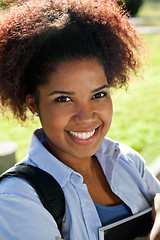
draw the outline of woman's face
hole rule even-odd
[[[103,139],[110,127],[112,116],[112,103],[109,89],[106,77],[102,65],[94,58],[87,58],[79,60],[73,60],[66,62],[64,62],[57,66],[55,70],[49,75],[49,83],[46,85],[38,88],[39,94],[39,107],[38,105],[40,119],[45,133],[46,134],[49,147],[55,156],[62,161],[68,158],[78,158],[78,159],[90,157],[96,153]]]

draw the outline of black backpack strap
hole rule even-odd
[[[62,221],[65,211],[65,200],[63,192],[61,187],[57,181],[48,173],[39,168],[33,166],[28,164],[23,163],[14,166],[0,176],[0,181],[6,177],[10,176],[11,177],[19,177],[24,179],[28,181],[30,184],[36,191],[43,205],[50,213],[53,217],[57,223],[58,227],[61,233],[62,225]]]

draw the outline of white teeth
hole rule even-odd
[[[95,132],[95,130],[94,130],[90,132],[74,132],[70,131],[68,132],[74,136],[74,137],[85,140],[86,139],[87,139],[93,136]]]

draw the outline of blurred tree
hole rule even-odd
[[[117,0],[120,3],[118,4],[123,4],[123,1],[125,2],[127,11],[132,15],[130,16],[135,16],[138,11],[144,0]],[[10,4],[16,1],[17,0],[0,0],[0,7],[6,8],[5,7],[9,6],[9,4]],[[24,0],[20,0],[22,1]]]
[[[1,8],[5,8],[11,4],[12,3],[16,1],[17,0],[0,0],[0,6]]]
[[[135,16],[137,13],[140,7],[144,1],[145,0],[124,0],[124,1],[126,5],[125,9],[129,12],[131,16]],[[119,4],[123,4],[123,0],[118,0]]]

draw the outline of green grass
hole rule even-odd
[[[142,21],[141,25],[154,26],[160,26],[160,2],[156,1],[155,2],[151,1],[144,1],[144,3],[141,8],[140,8],[138,13],[137,16],[138,17],[142,17],[144,21]]]
[[[38,119],[39,118],[28,121],[24,124],[17,122],[17,120],[10,116],[10,118],[2,116],[2,114],[0,114],[0,141],[5,140],[9,140],[13,141],[17,144],[16,159],[18,161],[20,160],[26,155],[27,151],[33,131],[38,127],[40,127],[40,124]]]
[[[160,85],[159,76],[160,72],[159,68],[160,56],[159,54],[160,50],[160,35],[145,35],[146,40],[148,41],[150,46],[152,59],[150,69],[147,70],[145,76],[145,80],[140,79],[130,85],[130,87],[127,92],[123,90],[118,91],[113,93],[114,112],[113,123],[108,135],[110,137],[118,140],[129,145],[138,151],[146,160],[149,164],[153,160],[160,155],[159,139],[160,139],[160,96],[159,97],[160,89]]]
[[[140,7],[138,14],[138,16],[145,17],[159,17],[160,15],[160,2],[156,1],[157,2],[149,1],[144,1],[144,5],[143,3],[142,7]]]

